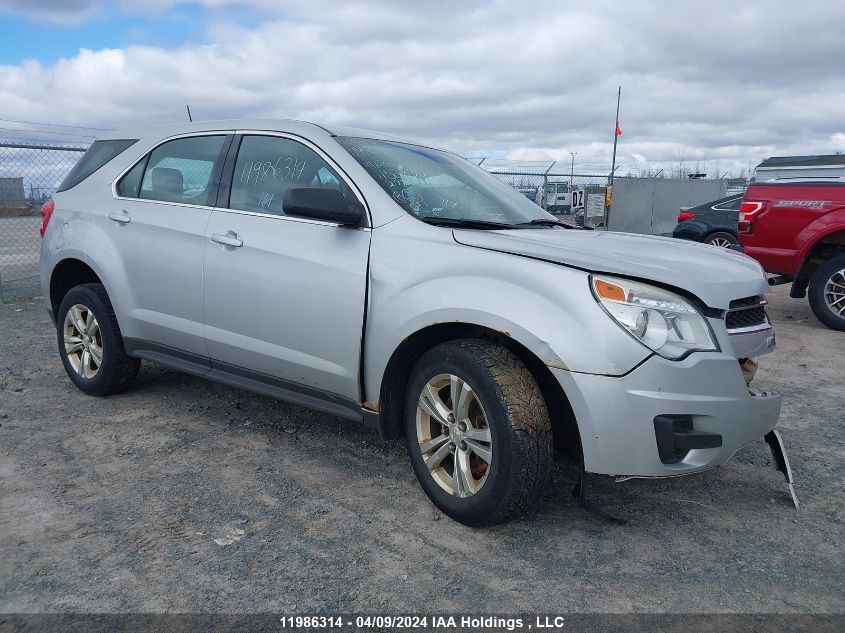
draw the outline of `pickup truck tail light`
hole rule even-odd
[[[696,213],[692,212],[685,211],[681,211],[678,215],[678,222],[680,222],[691,219],[695,217],[696,217]]]
[[[41,237],[43,237],[47,228],[47,226],[51,218],[54,211],[55,207],[54,203],[52,199],[48,199],[41,207],[40,212],[42,219],[42,225],[40,229],[40,233]]]
[[[753,229],[753,223],[766,209],[767,203],[763,201],[743,201],[740,206],[738,222],[738,233],[751,233]]]

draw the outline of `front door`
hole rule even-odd
[[[234,164],[230,166],[231,189],[228,200],[214,210],[206,231],[204,273],[205,330],[212,367],[235,373],[246,371],[255,378],[263,376],[359,402],[359,370],[366,289],[370,229],[342,227],[332,223],[286,216],[281,206],[286,189],[295,186],[316,186],[338,188],[352,202],[356,195],[323,153],[302,141],[283,136],[247,135],[242,138]]]

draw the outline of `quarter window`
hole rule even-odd
[[[738,210],[742,199],[743,198],[739,197],[734,199],[722,202],[711,207],[715,210],[727,210],[734,211]]]
[[[233,176],[229,207],[234,209],[280,215],[284,215],[283,200],[287,190],[294,187],[320,187],[340,190],[348,200],[354,201],[355,197],[335,170],[315,152],[301,143],[287,138],[254,135],[244,137],[241,142]]]
[[[225,141],[225,135],[207,135],[172,140],[157,147],[149,156],[141,183],[139,197],[145,199],[202,205],[213,205],[211,185],[215,165],[218,160]],[[127,189],[132,187],[127,183]]]
[[[111,140],[95,141],[85,152],[58,187],[57,192],[65,191],[75,186],[92,174],[136,142],[137,140],[126,139],[128,140]]]

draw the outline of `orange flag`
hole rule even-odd
[[[620,126],[618,122],[616,123],[615,136],[617,136],[617,137],[622,135],[622,131]]]

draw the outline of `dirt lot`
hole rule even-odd
[[[792,461],[802,508],[797,512],[762,440],[741,450],[728,465],[701,475],[678,479],[619,483],[593,475],[587,495],[606,512],[625,521],[620,525],[580,509],[570,496],[575,470],[561,462],[536,515],[492,529],[474,530],[456,524],[434,510],[415,481],[401,443],[386,443],[354,424],[145,364],[133,391],[107,400],[87,397],[71,386],[58,359],[54,334],[40,300],[0,305],[0,597],[0,612],[80,611],[85,612],[291,612],[466,611],[483,612],[842,612],[845,608],[845,476],[845,387],[845,334],[826,330],[813,318],[805,301],[789,300],[781,287],[771,299],[780,345],[763,363],[755,386],[785,394],[780,427]]]

